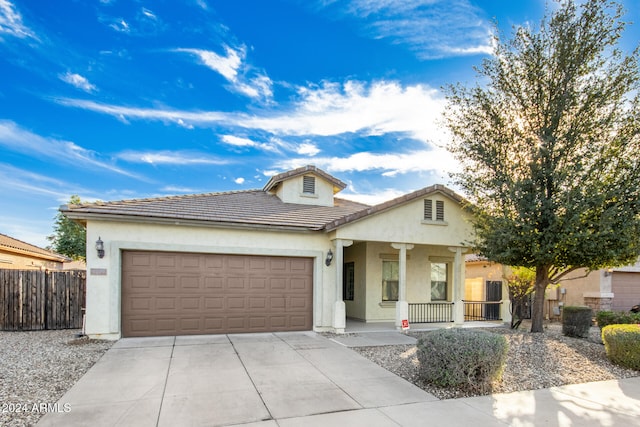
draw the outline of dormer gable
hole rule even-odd
[[[334,206],[334,195],[346,187],[345,183],[312,165],[309,165],[273,176],[265,186],[262,191],[274,194],[285,203],[290,203],[323,206]]]

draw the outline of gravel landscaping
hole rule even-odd
[[[613,364],[606,357],[604,346],[601,342],[599,328],[592,326],[589,338],[581,339],[562,336],[560,324],[551,324],[546,326],[545,333],[529,334],[527,325],[523,324],[518,332],[505,327],[495,328],[482,328],[484,330],[505,335],[509,343],[509,350],[502,382],[493,385],[492,393],[499,393],[539,389],[570,384],[617,379],[640,376],[640,371],[626,369]],[[421,380],[418,374],[418,362],[415,345],[398,345],[394,346],[366,347],[352,348],[365,357],[441,399],[458,398],[479,395],[465,390],[436,387]],[[412,332],[411,335],[419,338],[421,332]]]
[[[38,420],[46,411],[55,410],[64,411],[64,407],[57,408],[53,406],[64,394],[111,346],[113,342],[93,340],[86,338],[77,338],[78,330],[58,330],[50,331],[10,332],[0,331],[0,426],[34,426]]]

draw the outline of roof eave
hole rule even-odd
[[[232,229],[276,230],[293,231],[303,233],[310,233],[322,231],[324,227],[312,227],[285,225],[277,225],[250,223],[231,222],[170,217],[162,217],[130,215],[95,213],[66,211],[65,215],[76,221],[82,221],[85,223],[90,220],[108,221],[161,224],[164,225],[177,225]]]

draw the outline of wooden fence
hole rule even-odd
[[[86,271],[48,271],[16,270],[0,269],[0,330],[17,330],[72,329],[82,328],[83,309],[85,305]]]

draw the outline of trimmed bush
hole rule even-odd
[[[567,306],[563,308],[562,321],[562,331],[563,335],[571,337],[585,338],[588,337],[592,321],[592,311],[590,307],[582,306]]]
[[[419,372],[423,379],[433,384],[444,387],[457,386],[474,390],[486,391],[491,389],[491,382],[500,380],[504,369],[508,350],[508,342],[504,336],[480,330],[454,328],[429,332],[419,339],[417,343],[417,356],[420,363]]]
[[[621,312],[607,311],[601,311],[596,314],[596,321],[599,327],[602,329],[606,326],[613,324],[640,324],[640,313]]]
[[[640,324],[631,324],[615,325],[605,326],[602,330],[602,339],[604,343],[607,356],[611,362],[626,368],[640,370]]]

